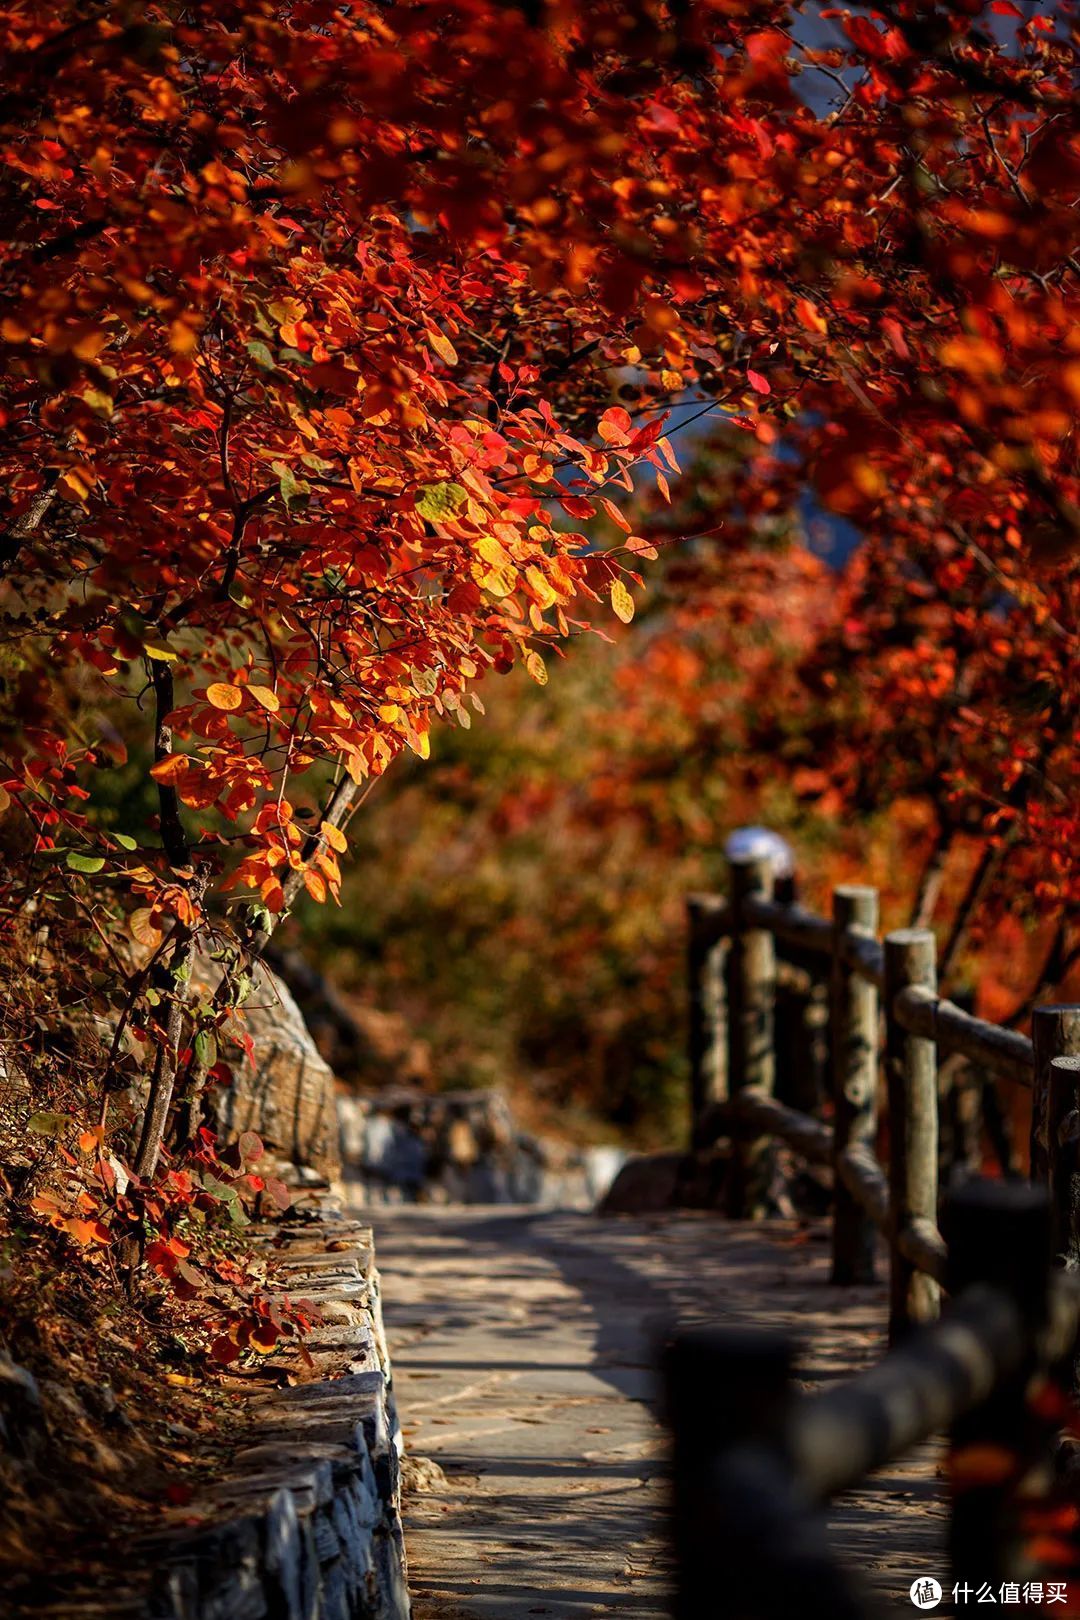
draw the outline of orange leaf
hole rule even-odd
[[[70,1236],[82,1246],[87,1246],[97,1238],[95,1223],[83,1220],[77,1217],[72,1217],[65,1222],[65,1227]]]
[[[279,1337],[279,1329],[271,1322],[263,1320],[251,1331],[249,1339],[249,1348],[263,1354],[268,1354],[273,1350]]]
[[[627,411],[620,407],[612,407],[604,412],[598,425],[600,437],[608,442],[623,443],[632,426],[632,421]]]
[[[659,556],[656,548],[646,540],[641,537],[630,535],[625,544],[626,550],[648,560],[654,560]]]
[[[188,755],[183,754],[170,754],[158,761],[150,770],[150,775],[159,783],[172,785],[182,778],[190,768],[191,762]]]
[[[327,899],[327,885],[321,874],[309,867],[304,870],[303,877],[304,884],[312,898],[321,903]]]
[[[1004,1447],[991,1444],[969,1446],[954,1452],[949,1462],[949,1472],[952,1482],[961,1489],[965,1486],[1003,1483],[1018,1470],[1018,1459],[1015,1453]]]
[[[241,706],[243,698],[241,689],[233,685],[222,683],[213,683],[207,688],[206,695],[207,701],[216,709],[227,711],[234,711]]]
[[[330,847],[339,853],[345,853],[348,848],[347,838],[340,828],[328,822],[322,822],[320,831]]]
[[[128,920],[128,928],[133,938],[139,943],[151,949],[156,948],[162,938],[162,931],[155,921],[152,908],[144,907],[133,911]]]
[[[276,878],[270,877],[260,887],[260,896],[270,912],[276,914],[281,912],[286,904],[282,885]]]
[[[448,365],[453,366],[458,363],[458,355],[453,345],[445,335],[437,329],[433,329],[428,332],[428,342],[436,354]]]

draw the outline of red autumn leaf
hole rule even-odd
[[[598,427],[599,435],[607,441],[618,444],[624,443],[632,427],[632,420],[628,412],[620,407],[613,407],[606,410],[601,417]]]
[[[256,1161],[263,1156],[265,1149],[261,1138],[255,1131],[247,1130],[240,1134],[237,1145],[241,1162],[247,1163]]]

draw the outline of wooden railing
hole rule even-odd
[[[767,1206],[771,1140],[780,1139],[810,1161],[833,1166],[833,1280],[842,1285],[871,1279],[878,1233],[887,1240],[890,1268],[890,1339],[937,1315],[947,1259],[938,1226],[938,1053],[960,1053],[981,1072],[1027,1087],[1032,1091],[1031,1176],[1050,1191],[1052,1252],[1060,1256],[1080,1251],[1073,1167],[1080,1128],[1080,1006],[1036,1007],[1030,1038],[973,1016],[937,992],[934,935],[926,929],[900,929],[878,939],[877,891],[849,885],[834,890],[831,920],[774,897],[767,860],[732,861],[728,899],[697,895],[689,900],[690,1063],[694,1145],[701,1148],[727,1135],[734,1140],[726,1208],[736,1218],[759,1216]],[[794,980],[805,990],[821,984],[827,997],[828,1122],[776,1100],[776,997]],[[888,1168],[876,1158],[879,1089],[887,1102]],[[787,1017],[800,1000],[787,996]]]
[[[937,993],[934,934],[904,928],[878,939],[877,892],[861,886],[836,889],[830,921],[774,895],[766,861],[733,861],[728,899],[696,896],[689,901],[690,1064],[695,1147],[731,1141],[727,1213],[745,1219],[768,1210],[773,1141],[833,1171],[832,1282],[870,1282],[882,1236],[890,1265],[889,1353],[876,1368],[817,1398],[792,1394],[793,1347],[783,1336],[702,1331],[679,1336],[670,1349],[666,1381],[673,1434],[679,1617],[864,1616],[869,1612],[850,1576],[831,1558],[812,1515],[831,1497],[934,1434],[949,1433],[952,1510],[949,1557],[955,1582],[1029,1580],[1040,1573],[1032,1513],[1052,1498],[1052,1454],[1072,1400],[1080,1304],[1080,1240],[1080,1006],[1039,1007],[1033,1014],[1031,1039],[973,1016]],[[1031,1182],[973,1179],[954,1191],[938,1228],[938,1053],[961,1053],[978,1071],[1031,1089]],[[814,1046],[803,1017],[822,987],[828,1011],[825,1119],[776,1098],[777,1055],[796,1063]],[[887,1167],[876,1157],[878,1134],[888,1137]],[[878,1094],[883,1091],[887,1118],[879,1131]]]
[[[669,1349],[665,1371],[669,1420],[674,1433],[673,1522],[677,1572],[676,1620],[866,1620],[875,1613],[912,1612],[909,1584],[934,1579],[944,1591],[947,1611],[957,1613],[985,1587],[1001,1603],[1003,1583],[1012,1583],[1017,1606],[1028,1582],[1075,1599],[1078,1566],[1060,1529],[1076,1513],[1053,1474],[1058,1431],[1069,1401],[1072,1358],[1080,1325],[1080,1284],[1049,1266],[1048,1200],[1042,1189],[984,1181],[960,1190],[951,1201],[947,1284],[955,1296],[941,1320],[914,1331],[876,1367],[817,1396],[798,1395],[793,1384],[797,1346],[775,1333],[698,1330],[680,1335]],[[878,1611],[859,1581],[831,1552],[820,1514],[829,1500],[942,1431],[949,1436],[945,1471],[952,1501],[948,1543],[937,1560],[912,1562]],[[953,1611],[953,1588],[964,1594]]]

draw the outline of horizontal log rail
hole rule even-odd
[[[796,902],[787,904],[772,900],[766,901],[752,896],[747,899],[743,908],[744,925],[766,930],[781,942],[804,951],[820,952],[824,959],[831,956],[833,947],[833,928],[830,922],[805,909]]]
[[[947,1000],[922,992],[915,996],[906,996],[899,1005],[898,1016],[907,1029],[935,1040],[942,1050],[958,1052],[981,1063],[1002,1077],[1030,1087],[1033,1083],[1034,1054],[1031,1039],[974,1016]],[[879,990],[884,988],[884,947],[880,941],[852,928],[837,935],[832,923],[798,905],[752,899],[744,905],[744,922],[770,932],[779,943],[817,956],[824,974],[834,956]],[[721,930],[731,915],[722,901],[713,915],[714,925]]]
[[[952,1525],[949,1538],[951,1577],[957,1584],[1061,1577],[1061,1543],[1033,1543],[1025,1526],[1058,1508],[1052,1463],[1080,1328],[1080,1280],[1049,1265],[1049,1202],[1043,1189],[983,1180],[958,1191],[945,1215],[951,1238],[947,1278],[954,1297],[942,1319],[917,1329],[870,1370],[817,1396],[801,1395],[794,1384],[798,1348],[785,1335],[704,1328],[681,1333],[666,1357],[667,1408],[674,1441],[673,1493],[677,1572],[676,1620],[723,1612],[747,1620],[775,1620],[791,1615],[863,1620],[872,1612],[854,1574],[833,1558],[816,1514],[825,1503],[936,1434],[948,1435]],[[815,1156],[823,1149],[821,1138],[804,1139]],[[775,1115],[776,1126],[804,1127]]]
[[[895,1006],[896,1019],[908,1031],[934,1041],[940,1050],[959,1053],[998,1075],[1030,1088],[1034,1078],[1034,1050],[1030,1038],[970,1015],[951,1001],[936,996],[921,987],[910,987],[899,994]]]
[[[703,1149],[724,1136],[767,1135],[783,1142],[808,1163],[835,1167],[847,1190],[880,1232],[919,1270],[944,1285],[946,1273],[946,1247],[936,1224],[916,1218],[898,1232],[892,1220],[887,1175],[873,1153],[866,1145],[849,1146],[834,1155],[834,1131],[829,1126],[787,1106],[765,1093],[750,1087],[729,1100],[711,1105],[699,1122],[693,1143]]]

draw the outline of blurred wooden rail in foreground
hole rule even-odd
[[[912,1578],[935,1575],[950,1596],[954,1584],[1013,1582],[1073,1580],[1072,1602],[1080,1601],[1080,1549],[1074,1512],[1053,1480],[1061,1427],[1074,1415],[1074,1365],[1080,1321],[1080,1005],[1035,1008],[1031,1039],[987,1022],[937,994],[934,934],[904,928],[878,939],[877,891],[852,885],[835,889],[831,921],[775,895],[767,859],[731,861],[728,899],[694,895],[688,902],[693,1143],[699,1149],[731,1139],[727,1213],[742,1220],[765,1213],[776,1140],[806,1161],[833,1168],[832,1283],[873,1281],[876,1246],[883,1237],[890,1267],[889,1354],[872,1370],[815,1399],[794,1395],[795,1346],[783,1335],[701,1330],[679,1336],[669,1349],[666,1378],[674,1444],[678,1617],[864,1616],[869,1612],[855,1582],[830,1556],[814,1510],[925,1439],[947,1433],[952,1506],[949,1571],[912,1570]],[[939,1229],[939,1053],[960,1053],[977,1071],[1028,1087],[1032,1094],[1031,1181],[971,1178],[953,1191]],[[826,1008],[824,1120],[774,1097],[778,1046],[795,1065],[812,1062],[813,1005]],[[879,1067],[885,1075],[887,1165],[877,1160]]]

